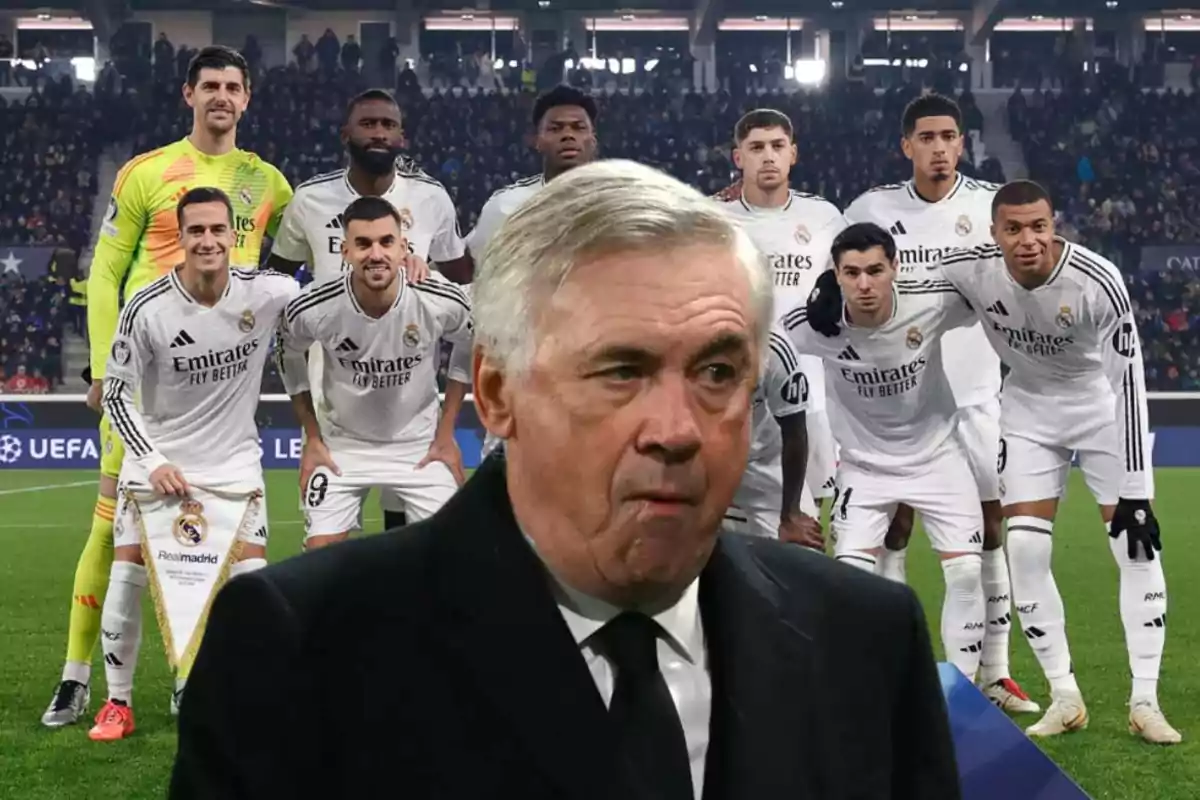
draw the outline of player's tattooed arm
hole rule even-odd
[[[304,261],[293,261],[282,257],[272,252],[268,257],[265,267],[268,269],[286,274],[295,277],[300,269],[304,264]]]

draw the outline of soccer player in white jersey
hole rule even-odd
[[[494,192],[485,203],[473,228],[466,239],[470,252],[476,260],[482,257],[485,248],[505,220],[527,200],[542,189],[547,182],[575,167],[589,163],[595,158],[597,150],[596,128],[597,106],[590,96],[570,86],[560,85],[540,95],[535,102],[532,114],[535,149],[542,159],[542,172],[515,182]],[[471,355],[467,347],[461,352],[451,352],[451,370],[460,365],[469,372]],[[486,457],[501,441],[487,432],[481,454]]]
[[[946,585],[941,630],[947,657],[972,681],[979,667],[985,610],[981,578],[982,518],[977,491],[963,447],[955,435],[956,406],[942,367],[941,338],[946,331],[973,322],[976,316],[955,289],[944,280],[897,281],[897,246],[886,230],[869,222],[846,227],[831,245],[836,272],[819,279],[817,293],[825,285],[840,286],[846,303],[837,330],[820,332],[809,324],[804,304],[785,315],[783,323],[798,352],[824,358],[827,388],[838,412],[830,418],[841,450],[830,522],[836,559],[872,572],[878,572],[878,557],[897,505],[904,502],[921,514],[934,549],[939,555]]]
[[[422,282],[428,275],[427,261],[455,282],[469,281],[472,267],[458,224],[454,204],[443,185],[400,156],[404,141],[402,112],[393,96],[385,90],[372,88],[351,99],[340,137],[348,155],[348,167],[320,175],[301,184],[284,214],[267,267],[294,275],[301,264],[307,264],[315,281],[322,282],[341,274],[345,267],[342,254],[343,230],[342,211],[359,196],[383,197],[399,212],[406,251],[402,266],[409,283]],[[322,359],[319,349],[310,354],[309,369],[316,407],[323,409],[320,394]],[[383,507],[385,528],[398,527],[406,522],[403,508],[390,507],[385,499]],[[447,392],[446,405],[455,416],[464,403],[460,385]]]
[[[477,260],[488,243],[505,220],[523,203],[543,188],[547,182],[570,169],[591,162],[595,157],[597,149],[596,129],[597,105],[590,96],[572,87],[561,85],[540,95],[535,102],[532,114],[535,149],[542,159],[542,173],[524,178],[495,191],[484,204],[474,227],[467,237],[467,245]]]
[[[765,365],[753,398],[750,451],[745,475],[724,518],[724,527],[732,532],[778,538],[823,551],[825,546],[818,517],[819,512],[804,480],[808,453],[805,415],[810,399],[809,381],[801,366],[800,358],[782,326],[777,325],[770,333]]]
[[[103,405],[127,448],[119,482],[124,486],[147,486],[164,495],[186,496],[190,486],[235,491],[264,489],[258,431],[255,420],[264,365],[280,311],[300,290],[293,277],[268,271],[230,270],[229,255],[236,239],[231,201],[220,189],[196,188],[184,194],[176,207],[184,264],[136,293],[122,311],[108,361]],[[134,731],[132,688],[142,630],[141,598],[147,582],[138,529],[127,502],[118,509],[111,581],[102,612],[102,639],[109,696],[88,736],[96,741],[123,739]],[[266,565],[267,520],[265,500],[261,507],[262,525],[245,538],[239,561],[231,568],[231,577]],[[176,701],[186,677],[184,664],[177,678]]]
[[[897,243],[900,278],[920,279],[935,276],[940,257],[946,250],[990,243],[991,202],[998,186],[964,176],[957,168],[964,153],[962,113],[954,99],[930,93],[912,101],[903,112],[901,148],[912,165],[913,177],[904,183],[879,186],[858,197],[844,212],[848,222],[873,222],[890,231]],[[998,475],[1000,362],[978,323],[947,333],[943,341],[943,364],[959,411],[957,433],[967,453],[981,498],[984,520],[983,579],[988,607],[979,685],[993,702],[1010,713],[1036,713],[1040,709],[1009,675],[1009,643],[1012,614],[1008,566],[1005,559]],[[900,507],[880,558],[881,575],[903,582],[906,578],[905,556],[913,524],[912,509]]]
[[[835,205],[820,197],[789,189],[789,172],[798,159],[791,118],[775,109],[756,109],[744,115],[735,125],[733,159],[741,173],[740,192],[718,196],[726,210],[739,221],[773,268],[777,317],[805,301],[819,274],[830,267],[829,254],[833,240],[847,224]],[[836,460],[826,407],[826,392],[820,359],[802,355],[802,369],[811,382],[807,427],[809,457],[805,480],[814,497],[823,498],[830,496]]]
[[[463,290],[435,273],[426,282],[408,285],[398,271],[404,248],[401,215],[383,198],[361,197],[345,208],[343,254],[351,272],[312,285],[286,309],[280,322],[279,370],[306,438],[302,454],[300,480],[307,527],[306,547],[320,547],[340,541],[361,527],[362,503],[373,486],[402,503],[414,522],[430,517],[451,497],[463,480],[454,433],[455,417],[439,409],[437,381],[438,344],[444,338],[456,345],[470,345],[472,333],[470,302]],[[319,420],[314,411],[304,355],[316,343],[324,349],[326,365],[322,377],[328,414]]]
[[[1084,728],[1089,716],[1075,677],[1066,634],[1064,605],[1051,570],[1052,529],[1074,455],[1099,506],[1120,576],[1119,605],[1131,666],[1130,729],[1149,742],[1171,745],[1182,740],[1158,707],[1157,686],[1164,643],[1167,600],[1158,524],[1152,511],[1153,488],[1144,379],[1137,328],[1121,272],[1101,255],[1055,236],[1052,206],[1042,186],[1018,180],[1001,188],[994,198],[992,231],[996,244],[945,256],[941,274],[964,294],[985,322],[984,330],[1010,370],[1003,389],[1000,471],[1014,602],[1025,633],[1050,684],[1052,703],[1043,718],[1027,730],[1031,735],[1048,736]]]

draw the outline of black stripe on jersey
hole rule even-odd
[[[787,313],[782,317],[781,322],[787,330],[792,330],[801,326],[807,321],[807,310],[805,306],[800,306]]]
[[[466,311],[471,311],[471,304],[462,290],[449,284],[427,280],[422,282],[411,285],[413,289],[442,297],[460,304]]]
[[[771,332],[769,338],[769,346],[771,350],[781,362],[789,375],[797,371],[798,367],[798,360],[790,341],[775,332]]]
[[[1125,462],[1126,472],[1144,472],[1144,455],[1142,431],[1141,406],[1133,363],[1125,368],[1123,379],[1123,398],[1125,405]]]
[[[1102,288],[1118,317],[1124,317],[1130,310],[1130,301],[1119,276],[1113,275],[1108,269],[1079,252],[1076,248],[1072,247],[1067,259],[1067,265],[1075,269],[1093,280]]]
[[[345,292],[345,281],[337,280],[308,293],[301,294],[290,302],[284,309],[285,320],[290,324],[302,312],[327,301],[336,299]]]
[[[493,193],[492,197],[498,196],[507,191],[532,185],[542,182],[543,178],[543,174],[537,174],[519,180],[513,183],[500,188]]]
[[[136,317],[151,301],[171,291],[172,287],[168,279],[164,277],[159,279],[135,295],[122,311],[117,333],[128,337],[132,334],[133,324]]]
[[[119,379],[109,377],[104,380],[104,406],[123,443],[135,457],[142,457],[148,454],[152,449],[147,441],[141,436],[120,399],[125,382]]]
[[[940,264],[944,266],[959,263],[998,257],[1002,257],[1003,254],[999,247],[993,244],[986,244],[970,248],[957,248],[943,254]]]
[[[344,170],[338,170],[319,174],[303,182],[297,186],[297,190],[312,186],[323,184],[340,178],[344,174]]]

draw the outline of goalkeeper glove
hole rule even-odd
[[[1118,502],[1110,526],[1110,536],[1117,539],[1124,531],[1127,536],[1128,555],[1131,560],[1136,560],[1138,556],[1138,545],[1141,545],[1147,560],[1154,560],[1156,551],[1161,551],[1160,529],[1149,500],[1128,499],[1122,498]]]
[[[807,322],[814,330],[827,337],[837,336],[840,331],[840,324],[842,313],[842,295],[835,270],[826,270],[819,275],[813,290],[806,303]]]

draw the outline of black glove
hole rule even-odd
[[[1149,500],[1126,499],[1122,498],[1118,501],[1110,527],[1110,536],[1117,539],[1123,531],[1127,534],[1128,555],[1131,560],[1136,560],[1138,556],[1138,545],[1140,544],[1148,560],[1154,560],[1156,551],[1161,551],[1160,529]]]
[[[834,270],[826,270],[819,275],[813,290],[810,294],[806,303],[807,321],[814,330],[827,337],[833,337],[839,334],[842,315],[842,293]]]
[[[81,373],[81,376],[84,382],[90,386],[93,383],[92,378],[91,369],[90,365],[85,367]]]

